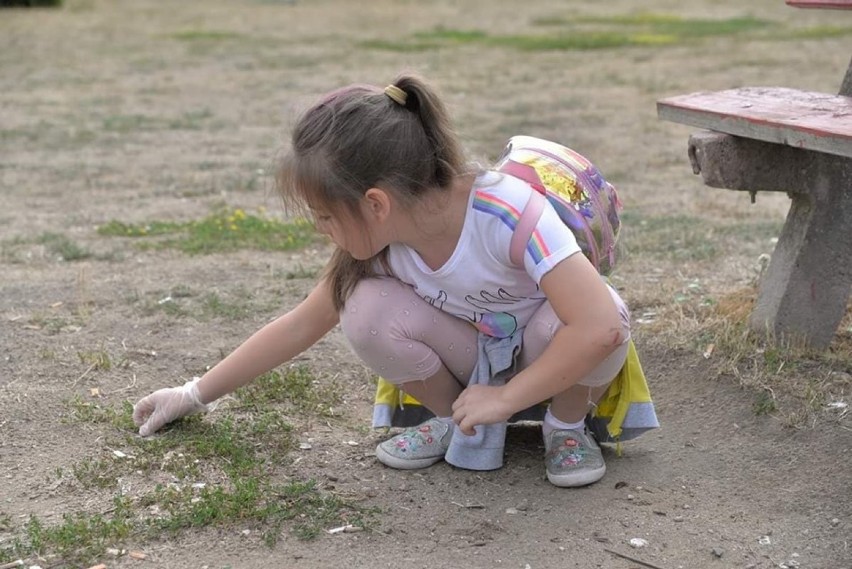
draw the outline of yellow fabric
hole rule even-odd
[[[603,396],[598,403],[592,417],[600,417],[608,420],[607,429],[612,439],[618,439],[622,431],[622,425],[631,403],[646,403],[652,401],[646,378],[639,359],[634,343],[630,339],[627,357],[624,365]]]
[[[397,386],[380,377],[378,381],[375,402],[376,405],[388,405],[394,407],[403,407],[406,405],[420,405],[420,403],[413,397],[399,390]]]
[[[620,455],[620,443],[619,439],[622,433],[622,425],[632,403],[651,403],[652,399],[636,348],[630,339],[625,364],[609,386],[592,413],[592,417],[600,418],[606,422],[606,429],[610,436],[619,446],[618,450]],[[420,406],[421,404],[414,398],[398,389],[395,385],[379,377],[375,399],[375,405],[386,405],[395,410],[410,405]]]

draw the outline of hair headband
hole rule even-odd
[[[393,84],[391,84],[384,88],[384,93],[391,99],[396,103],[404,107],[405,107],[407,99],[407,94],[404,90]]]

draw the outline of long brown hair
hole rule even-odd
[[[329,93],[304,113],[293,131],[291,149],[282,159],[276,175],[277,186],[287,206],[313,206],[356,219],[362,219],[359,203],[368,189],[378,187],[392,193],[404,204],[410,206],[433,190],[446,190],[465,169],[464,155],[445,108],[434,89],[417,76],[405,74],[398,77],[393,84],[404,93],[404,105],[390,97],[381,88],[364,85],[352,85]],[[377,262],[389,273],[386,248],[370,260],[359,261],[338,247],[325,270],[330,283],[336,308],[340,310],[357,283],[364,278],[376,275]]]

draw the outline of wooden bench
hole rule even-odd
[[[789,6],[801,8],[830,9],[852,9],[852,1],[848,0],[786,0],[786,2]]]
[[[795,337],[816,348],[825,348],[830,343],[845,312],[852,283],[852,60],[837,96],[780,87],[748,87],[715,92],[701,92],[663,99],[657,102],[658,117],[708,130],[691,135],[688,145],[688,154],[694,171],[709,186],[750,192],[753,200],[757,191],[784,191],[792,198],[791,207],[768,268],[761,281],[757,301],[749,323],[754,330],[771,332],[780,337]],[[852,8],[852,0],[817,1],[786,0],[791,7]]]

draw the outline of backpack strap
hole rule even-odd
[[[521,214],[512,235],[509,250],[510,261],[515,265],[519,267],[523,267],[524,252],[535,228],[543,212],[546,200],[545,195],[532,185],[530,197]]]

